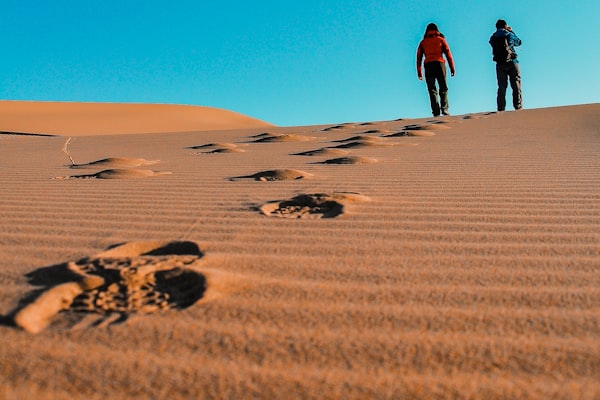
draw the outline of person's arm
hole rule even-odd
[[[445,55],[448,62],[451,74],[451,76],[455,76],[455,67],[453,58],[448,44],[446,40],[444,38],[443,45],[443,52]]]
[[[418,79],[421,80],[423,79],[422,74],[422,68],[421,70],[422,61],[424,54],[421,44],[419,44],[417,52],[416,63],[416,64]]]
[[[513,32],[511,27],[510,27],[505,28],[509,31],[509,43],[516,47],[520,46],[522,43],[521,39]]]

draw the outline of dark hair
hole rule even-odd
[[[439,32],[439,30],[436,24],[434,23],[429,23],[426,28],[424,36],[425,39],[427,37],[427,33],[431,31],[435,31],[439,33],[441,37],[444,37],[444,35]]]
[[[495,25],[497,29],[501,29],[506,28],[508,24],[507,23],[505,20],[501,19],[499,19],[496,23],[496,25]]]
[[[434,23],[429,23],[426,28],[426,31],[431,31],[436,30],[434,31],[439,31],[439,30],[436,24]]]

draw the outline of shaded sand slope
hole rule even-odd
[[[216,108],[195,106],[156,104],[99,103],[51,102],[17,101],[0,101],[0,131],[9,132],[75,136],[133,133],[173,132],[237,129],[272,126],[270,124],[238,113]]]
[[[308,127],[249,129],[236,131],[77,137],[67,143],[64,137],[0,136],[0,314],[5,316],[0,327],[0,398],[178,398],[401,399],[445,398],[596,399],[600,392],[600,104],[428,120],[409,120]],[[131,272],[137,264],[158,265],[146,241],[171,242],[176,253],[179,243],[197,242],[194,264],[181,264],[206,281],[206,295],[185,308],[145,314],[133,300],[104,315],[67,310],[58,314],[37,336],[11,326],[11,312],[37,288],[52,289],[65,282],[65,270],[93,273],[105,264]],[[113,179],[59,179],[112,167],[93,162],[112,158],[154,161],[150,164],[121,162],[118,167],[153,171],[135,179],[124,173]],[[324,150],[346,142],[350,138],[360,145],[343,148],[350,156],[378,160],[371,163],[323,163],[341,156]],[[104,254],[116,258],[96,262],[92,256],[120,243],[131,243]],[[312,139],[257,142],[256,138],[279,135]],[[211,153],[221,143],[246,151]],[[171,267],[187,254],[161,255]],[[85,303],[109,288],[86,291]],[[72,168],[64,148],[85,170]],[[230,179],[256,176],[274,179]],[[159,293],[174,294],[168,286]],[[120,282],[135,282],[123,275]]]

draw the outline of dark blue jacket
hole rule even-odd
[[[502,37],[507,36],[508,38],[508,43],[512,51],[516,54],[514,47],[519,47],[522,43],[521,39],[519,39],[515,33],[502,28],[500,29],[499,29],[491,36],[489,42],[491,46],[492,44],[492,39],[495,37]],[[518,59],[516,58],[512,61],[518,63]]]

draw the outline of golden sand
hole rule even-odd
[[[53,112],[30,120],[2,120],[1,131],[51,134],[56,136],[0,134],[0,396],[4,399],[437,399],[598,399],[600,393],[600,104],[451,117],[281,128],[221,110],[209,115],[222,115],[227,123],[174,121],[171,107],[152,106],[152,125],[126,125],[126,112],[115,105],[64,123]],[[104,112],[103,123],[93,132],[91,122]],[[14,113],[0,101],[0,116]]]

